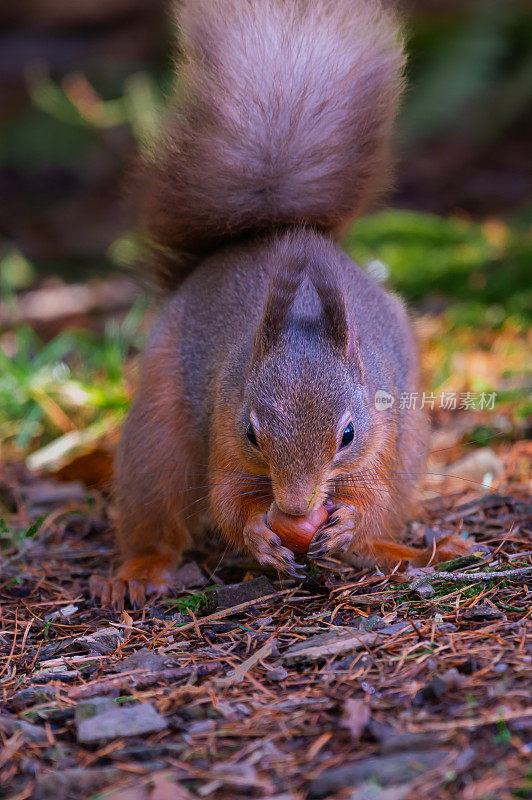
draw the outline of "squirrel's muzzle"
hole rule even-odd
[[[275,488],[274,491],[275,500],[279,509],[285,514],[292,516],[302,516],[306,515],[322,503],[322,498],[318,497],[315,485],[310,486],[306,485],[302,487]]]

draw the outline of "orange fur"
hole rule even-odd
[[[449,534],[437,542],[434,547],[428,547],[424,549],[415,548],[392,541],[374,540],[368,548],[366,554],[374,558],[382,565],[388,567],[395,567],[399,562],[408,561],[412,566],[422,567],[447,561],[470,553],[472,548],[470,543],[453,534]]]

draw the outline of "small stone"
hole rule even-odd
[[[377,614],[371,614],[366,618],[362,618],[359,624],[359,629],[369,632],[382,629],[384,628],[385,624],[383,621],[381,616]]]
[[[28,722],[20,720],[16,717],[9,714],[0,714],[0,729],[8,736],[12,736],[19,731],[23,740],[34,743],[41,743],[47,740],[46,732],[43,728]]]
[[[453,633],[458,630],[457,626],[451,623],[447,622],[441,622],[436,625],[436,630],[441,633]]]
[[[154,652],[145,647],[131,654],[115,666],[113,671],[121,673],[139,670],[149,670],[156,671],[164,668],[169,665],[170,660],[163,655]]]
[[[478,753],[476,749],[472,747],[467,747],[460,751],[453,764],[453,770],[458,773],[466,772],[477,759]]]
[[[486,603],[480,603],[462,614],[462,619],[466,620],[481,621],[496,619],[502,619],[505,615],[500,610]]]
[[[163,621],[165,622],[169,620],[164,609],[160,606],[153,606],[147,608],[147,613],[150,619],[154,620]]]
[[[113,699],[108,696],[98,696],[93,698],[81,701],[76,705],[75,714],[76,724],[78,724],[85,719],[88,719],[113,709],[117,707]]]
[[[189,562],[178,569],[175,574],[174,577],[175,588],[180,591],[190,588],[205,585],[206,581],[205,577],[199,568],[196,562]]]
[[[416,587],[415,592],[423,599],[429,599],[435,595],[435,591],[432,585],[428,583],[424,583]]]
[[[116,650],[123,638],[121,631],[111,627],[96,630],[91,634],[77,638],[73,641],[73,645],[78,649],[88,652],[94,652],[102,655],[112,653]]]
[[[249,601],[261,598],[275,593],[275,589],[265,576],[261,576],[238,584],[219,586],[207,594],[210,600],[211,598],[214,605],[217,610],[225,610]]]
[[[520,733],[524,733],[527,735],[532,735],[532,715],[528,715],[511,720],[508,723],[508,727],[513,731]]]
[[[240,720],[251,715],[251,710],[246,704],[237,702],[231,702],[220,700],[217,703],[217,711],[226,719],[236,720],[236,719]]]
[[[378,631],[382,635],[394,635],[404,630],[412,630],[412,625],[406,620],[400,620],[393,623],[384,626]]]
[[[41,702],[50,700],[52,698],[57,697],[57,690],[55,686],[53,687],[40,686],[36,687],[32,686],[21,690],[14,695],[10,702],[10,706],[16,710],[20,710],[26,706],[40,701]]]
[[[501,674],[508,670],[508,664],[503,662],[500,662],[494,666],[494,670],[493,671],[498,674]]]
[[[288,676],[288,671],[282,667],[278,667],[276,668],[272,668],[266,671],[266,678],[271,681],[278,682],[284,681]]]
[[[81,718],[77,723],[77,737],[79,742],[86,743],[111,740],[123,736],[133,736],[147,734],[164,730],[167,726],[167,720],[149,703],[140,703],[136,704],[117,705],[87,718]]]

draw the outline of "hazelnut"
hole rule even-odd
[[[283,545],[295,553],[307,553],[312,539],[318,529],[327,519],[328,513],[323,505],[304,516],[291,516],[282,512],[274,501],[268,512],[267,519],[269,527],[279,536]]]

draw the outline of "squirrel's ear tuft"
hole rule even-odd
[[[311,273],[311,279],[322,306],[323,319],[327,336],[333,345],[344,355],[348,355],[350,350],[350,336],[343,291],[341,286],[330,269],[322,264],[314,264]]]
[[[294,300],[306,265],[304,259],[295,256],[286,260],[274,276],[270,284],[267,298],[262,318],[255,334],[253,349],[252,364],[263,359],[266,355],[276,344],[284,328],[286,318]]]

